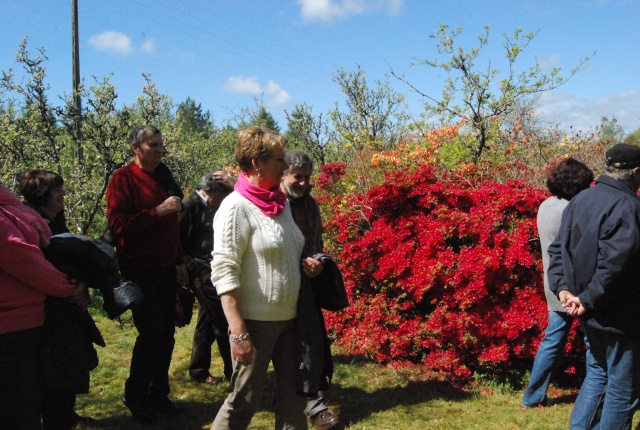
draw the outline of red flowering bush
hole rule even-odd
[[[352,306],[340,312],[325,314],[328,329],[338,344],[350,353],[363,354],[378,362],[398,365],[418,364],[456,382],[466,382],[476,373],[491,374],[529,370],[547,322],[547,310],[544,298],[540,249],[536,226],[536,210],[546,196],[546,192],[517,181],[476,183],[472,180],[455,180],[450,177],[438,177],[429,164],[387,175],[386,182],[363,195],[342,196],[340,200],[331,192],[344,172],[319,187],[318,199],[323,206],[329,205],[333,216],[326,219],[327,236],[340,243],[339,259]],[[581,340],[573,333],[568,346],[570,355],[564,364],[571,370],[582,358]]]

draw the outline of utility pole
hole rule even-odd
[[[74,156],[80,164],[83,162],[82,139],[81,126],[82,118],[80,84],[80,71],[79,48],[78,13],[78,4],[77,0],[72,0],[72,50],[73,72],[73,108],[74,122],[73,126],[74,148]]]

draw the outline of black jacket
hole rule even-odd
[[[111,319],[115,318],[142,301],[142,295],[139,286],[122,278],[119,269],[116,254],[112,246],[102,240],[80,235],[68,233],[64,233],[53,236],[50,243],[43,251],[45,256],[54,266],[74,279],[85,281],[91,287],[100,291],[104,299],[103,308]]]
[[[556,295],[564,289],[579,297],[581,303],[588,311],[581,317],[582,322],[595,328],[615,333],[635,336],[640,335],[640,318],[636,315],[640,305],[640,199],[630,185],[609,176],[604,175],[597,179],[595,186],[583,191],[573,198],[564,211],[558,238],[549,246],[550,264],[548,272],[550,288]]]
[[[49,392],[58,392],[87,393],[89,389],[90,373],[98,364],[98,356],[93,345],[105,346],[104,339],[89,313],[78,308],[64,299],[48,297],[45,309],[45,323],[43,327],[43,348],[41,356],[42,379],[45,390]],[[123,279],[119,272],[116,256],[112,246],[98,239],[67,233],[52,236],[50,244],[42,251],[46,258],[57,268],[73,279],[86,282],[89,286],[100,290],[104,300],[103,307],[110,318],[115,318],[131,307],[140,303],[142,299],[141,290],[137,285]]]
[[[298,368],[296,376],[297,392],[302,395],[315,396],[318,391],[324,391],[328,389],[334,370],[330,346],[330,340],[327,333],[322,309],[336,311],[347,307],[349,303],[347,297],[342,276],[335,262],[327,254],[314,254],[313,258],[323,262],[325,268],[321,274],[314,278],[309,278],[303,273],[297,305],[297,327],[296,331],[298,352]]]
[[[201,283],[210,283],[211,271],[210,264],[212,257],[211,253],[213,248],[213,219],[216,211],[206,205],[195,190],[191,195],[182,200],[183,207],[178,216],[180,224],[180,232],[181,240],[185,261],[189,274],[190,284],[194,284],[197,278]]]

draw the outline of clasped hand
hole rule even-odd
[[[582,315],[586,313],[586,309],[581,303],[579,298],[568,291],[565,290],[560,292],[559,297],[561,303],[565,309],[568,314],[572,316],[578,316]]]

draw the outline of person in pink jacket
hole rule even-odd
[[[38,386],[40,333],[45,317],[45,300],[47,296],[65,297],[82,307],[88,305],[88,296],[44,258],[41,248],[48,245],[51,233],[46,221],[32,209],[24,205],[17,196],[0,183],[0,379],[2,386],[0,393],[0,423],[7,428],[28,430],[41,428],[40,390]]]

